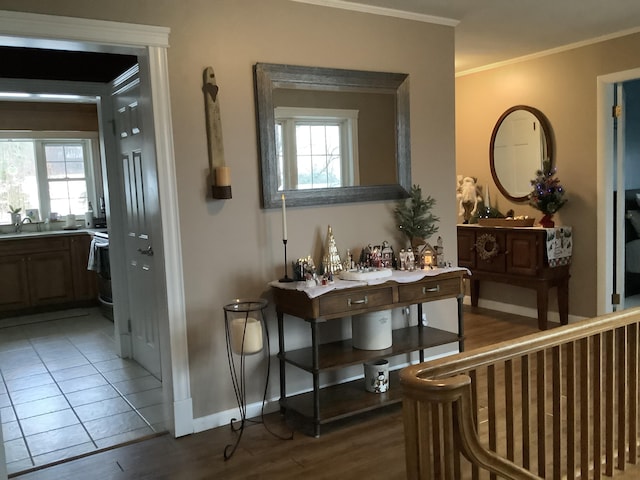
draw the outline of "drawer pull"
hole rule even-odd
[[[350,306],[358,304],[365,304],[365,306],[368,302],[368,297],[366,296],[364,296],[364,298],[360,300],[353,300],[350,298],[348,298],[348,305]]]
[[[423,294],[432,293],[436,293],[440,291],[440,287],[439,284],[434,287],[429,288],[425,287],[423,287],[422,292]]]

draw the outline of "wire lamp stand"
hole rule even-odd
[[[270,372],[270,347],[269,334],[265,319],[265,312],[268,305],[267,301],[263,299],[236,299],[224,306],[226,342],[228,360],[232,382],[241,418],[231,418],[230,423],[231,430],[237,433],[234,443],[227,445],[224,450],[224,459],[227,460],[233,456],[241,440],[245,426],[249,423],[262,423],[271,434],[282,439],[292,439],[292,434],[288,437],[281,437],[270,430],[264,422],[264,410],[268,388]],[[245,365],[246,357],[260,352],[264,354],[266,366],[265,385],[259,421],[247,418],[247,406]],[[263,331],[265,340],[263,345]]]

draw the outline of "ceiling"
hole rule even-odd
[[[457,73],[485,67],[492,64],[592,40],[597,38],[640,31],[640,1],[635,0],[411,0],[293,0],[305,3],[322,4],[343,8],[360,10],[364,6],[374,7],[378,12],[402,17],[413,18],[455,26],[455,56]]]
[[[640,31],[640,1],[635,0],[371,0],[292,0],[298,2],[316,4],[355,10],[361,10],[455,27],[455,69],[458,74],[472,71],[522,57],[614,36]],[[134,56],[76,52],[59,52],[17,48],[0,48],[0,77],[23,78],[38,78],[55,76],[60,80],[108,82],[137,61]],[[79,70],[73,66],[84,65]]]

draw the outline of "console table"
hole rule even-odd
[[[278,323],[280,375],[280,406],[283,413],[291,412],[300,415],[304,421],[312,421],[314,436],[320,436],[320,425],[391,404],[401,402],[402,398],[397,372],[391,372],[391,388],[385,393],[376,394],[365,391],[363,379],[320,388],[319,376],[321,372],[334,371],[373,360],[419,351],[420,361],[424,361],[424,349],[444,344],[458,342],[460,351],[464,349],[462,306],[464,291],[463,276],[467,269],[454,267],[421,272],[394,272],[392,276],[378,281],[363,282],[337,281],[335,285],[327,287],[322,286],[303,289],[304,282],[288,283],[271,282]],[[318,327],[325,322],[353,315],[414,305],[418,308],[418,325],[393,330],[391,347],[381,350],[361,350],[353,348],[351,339],[323,344],[318,343]],[[457,314],[458,332],[454,333],[422,325],[422,303],[449,298],[456,298],[458,302]],[[311,347],[286,351],[284,321],[285,313],[310,324]],[[286,389],[286,364],[293,365],[311,374],[313,381],[313,391],[289,396]]]
[[[548,301],[549,289],[557,287],[558,307],[560,320],[563,325],[568,324],[569,270],[570,256],[564,264],[552,266],[547,251],[547,230],[542,228],[528,227],[488,227],[473,225],[458,225],[457,231],[458,249],[458,265],[471,269],[470,283],[471,303],[477,307],[480,290],[480,281],[485,280],[509,284],[536,290],[538,325],[541,330],[547,329]]]

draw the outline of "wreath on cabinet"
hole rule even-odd
[[[480,259],[486,261],[491,259],[497,256],[498,252],[498,243],[494,235],[488,234],[483,234],[478,237],[475,244],[476,250]]]

